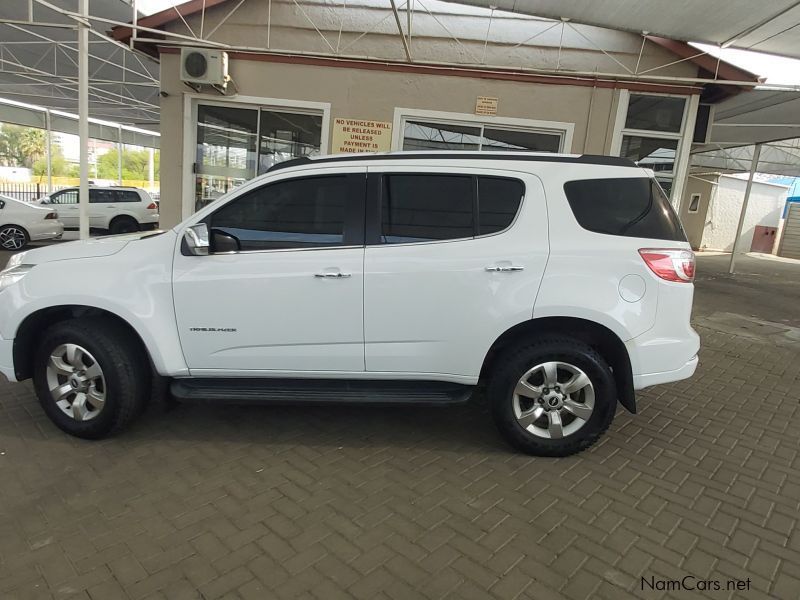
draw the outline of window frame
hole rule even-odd
[[[261,182],[257,185],[242,185],[241,192],[204,214],[195,223],[205,223],[209,230],[209,238],[213,232],[212,221],[214,214],[232,203],[240,200],[265,188],[302,180],[336,177],[346,177],[348,188],[348,198],[352,195],[353,201],[345,206],[342,236],[344,236],[341,244],[310,247],[272,248],[232,251],[215,253],[212,248],[208,255],[242,254],[249,254],[279,252],[310,251],[360,248],[364,247],[365,227],[364,219],[367,188],[367,179],[366,168],[359,170],[337,171],[333,170],[324,172],[320,170],[310,170],[288,176]]]
[[[65,189],[59,190],[50,196],[50,204],[61,204],[65,205],[72,204],[79,204],[80,196],[80,191],[76,188],[67,188]],[[75,202],[66,203],[64,202],[59,202],[58,199],[70,193],[74,193],[76,196]]]
[[[659,171],[654,173],[664,179],[670,179],[672,183],[670,192],[668,196],[673,207],[678,208],[682,191],[676,188],[683,187],[685,180],[699,98],[699,94],[674,94],[621,89],[618,98],[615,121],[610,151],[610,155],[621,156],[622,142],[625,136],[672,140],[677,142],[672,172]],[[655,130],[649,130],[626,128],[629,104],[631,94],[642,96],[675,97],[684,99],[684,110],[680,130],[676,132],[666,132]],[[646,165],[641,166],[646,169]]]
[[[201,93],[185,93],[183,104],[183,164],[191,166],[196,162],[197,134],[197,117],[199,105],[227,106],[231,108],[262,109],[270,111],[311,114],[322,115],[322,124],[320,144],[320,156],[329,155],[330,135],[331,103],[253,96],[232,96],[220,101]],[[183,219],[196,215],[204,211],[206,207],[196,210],[195,205],[195,179],[197,175],[194,168],[185,168],[182,173],[181,190],[181,215]],[[229,190],[226,194],[236,190],[247,188],[249,181]],[[257,145],[261,138],[257,136]],[[260,117],[258,124],[260,129]]]
[[[482,173],[473,171],[445,170],[417,170],[405,168],[394,169],[377,167],[372,167],[368,172],[366,206],[365,243],[366,247],[391,247],[424,245],[471,241],[500,235],[512,229],[519,218],[526,200],[528,187],[524,179],[517,174]],[[467,177],[471,179],[473,223],[473,235],[468,237],[451,238],[445,239],[388,243],[382,241],[382,203],[385,186],[383,180],[386,176],[422,176]],[[480,234],[480,214],[478,182],[481,177],[486,178],[512,180],[522,185],[522,194],[515,215],[509,224],[501,230],[485,234]]]

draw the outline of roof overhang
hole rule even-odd
[[[800,59],[800,3],[796,0],[771,0],[767,2],[754,2],[750,0],[609,0],[477,0],[458,0],[459,3],[555,19],[564,19],[584,24],[639,33],[646,33],[676,40],[699,42],[763,52]]]

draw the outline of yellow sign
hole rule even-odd
[[[366,120],[335,118],[332,139],[332,154],[344,153],[389,152],[391,145],[392,123]]]
[[[482,96],[478,96],[476,102],[475,114],[482,115],[496,115],[498,108],[498,98]]]

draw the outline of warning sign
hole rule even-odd
[[[389,152],[391,145],[392,123],[353,119],[335,118],[334,123],[332,141],[332,154],[344,153]]]

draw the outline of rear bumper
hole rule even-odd
[[[8,380],[13,382],[17,380],[14,367],[13,350],[14,340],[7,340],[0,338],[0,371]]]
[[[634,390],[639,390],[648,387],[677,381],[689,378],[694,374],[699,363],[699,357],[695,355],[681,367],[674,370],[661,372],[633,375]]]
[[[39,241],[51,239],[59,239],[63,236],[64,228],[60,222],[55,222],[50,224],[38,224],[37,226],[29,228],[30,241]]]

